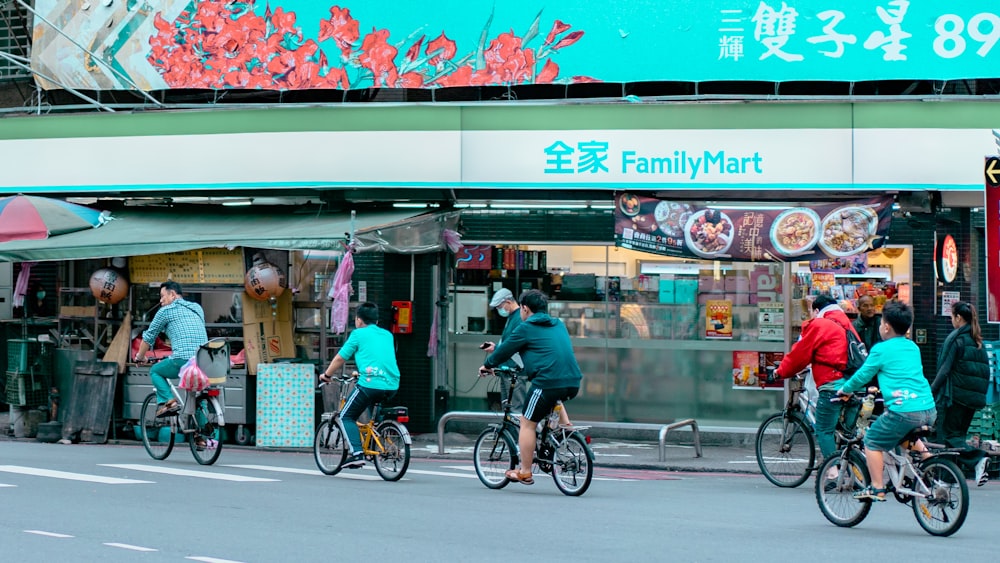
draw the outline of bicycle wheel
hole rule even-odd
[[[580,496],[590,487],[593,475],[593,456],[583,437],[578,433],[574,433],[565,436],[555,448],[552,465],[552,475],[558,489],[566,495],[571,496]]]
[[[491,426],[483,431],[477,438],[474,448],[474,464],[477,475],[482,483],[490,489],[500,489],[504,487],[510,482],[505,475],[506,471],[514,468],[516,446],[509,434],[501,427]]]
[[[321,423],[317,429],[314,441],[314,457],[320,471],[327,475],[336,475],[349,454],[349,449],[346,438],[334,420],[330,419]]]
[[[777,412],[762,423],[757,432],[755,442],[755,450],[758,466],[765,477],[773,484],[780,487],[797,487],[807,480],[815,462],[815,443],[811,432],[802,419],[795,415],[787,415]]]
[[[188,442],[193,456],[200,465],[213,465],[220,456],[222,448],[221,431],[218,423],[219,419],[218,403],[205,397],[199,397],[196,401],[194,413],[189,419],[195,430],[194,432],[188,435]],[[203,447],[198,445],[198,441],[204,441]]]
[[[375,467],[380,476],[387,481],[396,481],[402,478],[406,471],[410,460],[410,445],[405,442],[404,434],[397,422],[385,421],[378,426],[377,431],[383,450],[375,456],[374,461]]]
[[[818,470],[815,491],[818,504],[825,517],[833,524],[843,527],[853,527],[865,519],[871,509],[872,500],[857,500],[852,495],[870,484],[870,478],[864,455],[852,448],[846,457],[846,463],[842,464],[842,457],[834,456],[826,460]],[[835,479],[829,479],[827,475],[829,468],[840,466]]]
[[[950,536],[959,530],[965,521],[969,507],[969,495],[967,483],[961,471],[952,461],[941,458],[931,458],[921,465],[921,480],[929,491],[928,496],[924,497],[913,496],[913,511],[920,526],[931,535],[940,536]]]
[[[156,460],[163,460],[169,456],[173,448],[175,440],[174,417],[156,418],[156,412],[158,408],[155,393],[151,393],[145,400],[142,407],[139,422],[141,439],[144,447],[150,457]]]

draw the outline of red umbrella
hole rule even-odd
[[[55,199],[33,196],[17,195],[0,198],[0,243],[16,240],[34,240],[45,239],[50,236],[64,234],[96,227],[104,224],[109,218],[109,213]]]

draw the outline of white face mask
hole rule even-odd
[[[505,318],[509,317],[510,313],[509,311],[502,307],[498,307],[497,310],[498,314],[502,317]]]

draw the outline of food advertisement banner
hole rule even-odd
[[[1000,158],[990,157],[985,160],[985,166],[986,236],[986,272],[988,297],[987,302],[987,322],[992,323],[1000,323]]]
[[[625,192],[616,196],[614,238],[616,246],[667,256],[740,261],[795,261],[828,258],[846,258],[883,246],[890,227],[893,197],[887,196],[779,209],[771,207],[710,206],[691,202],[671,201]]]

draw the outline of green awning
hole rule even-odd
[[[245,247],[292,250],[331,250],[340,248],[352,226],[350,212],[324,213],[296,213],[294,209],[261,212],[250,208],[224,208],[207,211],[175,208],[166,209],[132,208],[113,213],[113,220],[101,227],[34,241],[14,241],[0,244],[0,262],[69,260],[158,254],[214,247]],[[408,219],[414,218],[414,210],[391,210],[387,211],[357,211],[353,226],[357,235],[384,227],[405,225]]]

